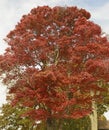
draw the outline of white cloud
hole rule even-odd
[[[108,121],[109,119],[109,111],[105,113],[104,114],[104,115]]]
[[[108,18],[109,12],[109,2],[107,3],[101,7],[99,7],[92,12],[93,13],[93,17],[97,18],[95,19],[99,19],[102,20],[100,19],[105,20],[109,20],[109,16]]]
[[[0,83],[0,106],[1,108],[2,104],[6,102],[6,88],[7,87],[3,86],[4,85]]]
[[[102,27],[103,31],[109,34],[109,16],[108,18],[109,12],[109,2],[106,3],[102,6],[92,9],[91,8],[91,13],[92,19],[94,22],[98,24]]]

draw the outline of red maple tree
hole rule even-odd
[[[101,100],[103,91],[107,90],[106,84],[107,85],[109,81],[109,43],[106,38],[107,37],[101,35],[101,28],[96,24],[90,21],[90,13],[83,9],[79,9],[76,7],[57,7],[51,8],[47,6],[33,8],[28,15],[24,15],[13,31],[10,32],[5,39],[9,46],[4,54],[5,55],[0,55],[0,73],[4,83],[9,86],[9,93],[13,94],[13,98],[12,102],[14,106],[17,103],[21,104],[22,106],[32,108],[24,115],[30,117],[35,120],[46,120],[49,122],[54,118],[79,118],[88,115],[92,110],[91,105],[93,100],[97,101]],[[93,95],[91,94],[93,91]]]

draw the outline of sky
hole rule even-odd
[[[32,8],[39,6],[48,5],[52,7],[57,6],[76,6],[79,8],[83,8],[90,12],[91,14],[91,18],[90,20],[99,25],[100,25],[103,31],[104,32],[108,34],[109,34],[109,0],[27,0],[0,0],[0,54],[3,54],[7,46],[3,39],[4,39],[9,32],[14,29],[15,25],[19,22],[23,14],[28,14]],[[0,106],[5,102],[6,94],[6,87],[4,87],[4,85],[0,83]],[[109,120],[109,113],[106,113],[105,115]]]

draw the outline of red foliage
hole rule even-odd
[[[83,9],[79,9],[76,7],[57,7],[51,8],[47,6],[33,8],[28,15],[23,16],[20,22],[16,25],[15,29],[8,34],[6,39],[5,39],[9,46],[6,50],[6,53],[0,57],[0,69],[1,75],[4,73],[3,79],[4,83],[9,85],[9,93],[12,93],[14,95],[13,104],[19,103],[26,107],[31,107],[30,111],[26,113],[26,117],[28,114],[32,118],[36,120],[40,120],[50,118],[79,118],[89,114],[91,111],[91,106],[92,100],[97,100],[102,96],[102,92],[106,90],[103,85],[99,85],[99,81],[103,82],[106,85],[109,81],[109,63],[109,43],[106,38],[101,36],[101,29],[98,25],[93,23],[94,22],[89,21],[90,15],[91,14]],[[93,90],[93,96],[90,94]],[[99,95],[97,95],[98,93],[99,90]]]

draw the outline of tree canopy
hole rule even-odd
[[[3,81],[8,87],[9,93],[13,95],[12,105],[16,105],[18,103],[22,106],[27,108],[31,108],[22,115],[22,116],[31,118],[37,121],[42,120],[47,121],[48,125],[52,123],[52,119],[75,119],[83,117],[91,113],[92,111],[92,101],[103,102],[103,98],[104,94],[108,92],[109,80],[109,43],[106,37],[102,35],[100,26],[89,20],[90,16],[90,13],[83,9],[79,9],[76,7],[53,7],[43,6],[32,9],[29,14],[23,16],[20,21],[15,27],[15,29],[10,32],[5,39],[9,47],[8,47],[3,55],[0,55],[0,74]]]

